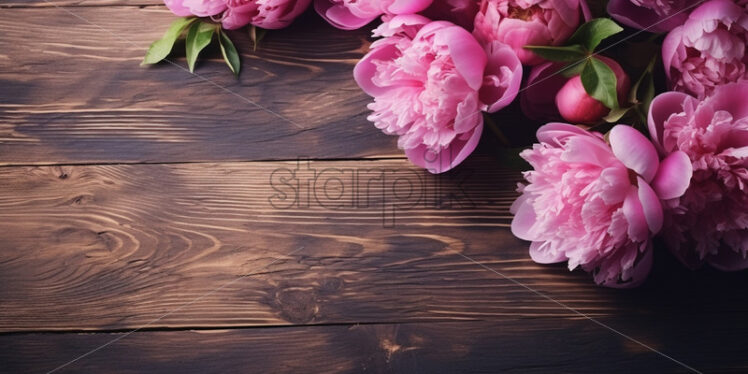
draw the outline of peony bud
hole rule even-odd
[[[572,123],[592,124],[601,120],[610,110],[599,101],[588,94],[585,90],[581,80],[581,76],[577,75],[568,80],[556,95],[556,104],[560,114],[566,120]],[[602,56],[596,56],[613,70],[617,80],[616,84],[616,88],[619,104],[624,103],[630,87],[630,80],[619,64],[613,60]]]

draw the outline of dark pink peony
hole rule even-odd
[[[469,31],[473,30],[473,25],[475,17],[478,11],[478,0],[433,0],[431,6],[421,13],[423,15],[432,20],[446,20],[463,27]]]
[[[357,29],[362,27],[371,22],[382,15],[401,15],[413,14],[424,10],[431,4],[432,0],[314,0],[314,7],[318,14],[328,21],[332,25],[338,28],[348,30]]]
[[[244,26],[248,24],[267,29],[278,29],[286,27],[292,23],[295,18],[305,11],[311,2],[311,0],[225,0],[228,7],[222,19],[222,24],[225,29],[236,29]]]
[[[309,6],[311,0],[164,0],[165,5],[176,15],[183,16],[213,17],[216,21],[221,21],[223,29],[236,29],[249,24],[268,29],[279,29],[287,26]]]
[[[177,16],[185,17],[195,15],[193,16],[203,17],[214,16],[223,12],[226,8],[226,0],[164,0],[165,5]]]
[[[663,61],[672,89],[688,93],[701,98],[710,94],[716,86],[731,82],[748,80],[748,71],[746,67],[748,60],[745,52],[748,41],[748,1],[741,5],[729,0],[711,0],[697,7],[689,16],[683,25],[672,30],[664,41],[662,51]]]
[[[527,45],[560,45],[575,31],[582,21],[582,12],[586,6],[583,0],[481,0],[479,10],[476,16],[473,33],[480,42],[485,44],[496,41],[509,45],[516,53],[523,64],[535,65],[540,63],[544,60],[523,47]]]
[[[656,97],[651,104],[649,116],[649,130],[661,153],[681,151],[686,153],[693,167],[693,176],[690,187],[682,198],[667,202],[665,240],[672,252],[688,266],[695,268],[705,261],[721,270],[736,270],[748,268],[748,82],[741,82],[717,87],[712,96],[702,101],[680,92],[667,92]]]
[[[663,223],[661,200],[680,196],[686,189],[691,176],[691,166],[683,152],[673,152],[660,164],[657,152],[651,142],[633,127],[618,124],[609,133],[610,146],[599,133],[591,133],[569,124],[551,123],[540,128],[536,134],[540,143],[520,154],[535,170],[523,173],[529,184],[520,186],[521,195],[511,208],[515,216],[512,222],[512,232],[519,238],[531,241],[530,254],[533,260],[539,263],[554,263],[568,261],[569,270],[579,267],[594,274],[595,282],[610,287],[635,287],[644,281],[652,265],[651,237],[660,231]]]
[[[698,3],[704,0],[610,0],[607,7],[608,13],[616,20],[625,25],[638,29],[653,32],[667,32],[684,23],[688,16],[689,11]]]
[[[396,16],[376,29],[374,34],[383,38],[374,42],[369,53],[354,68],[355,79],[361,88],[375,100],[367,107],[375,112],[368,118],[385,133],[399,136],[398,145],[413,163],[434,173],[445,172],[463,161],[476,148],[483,129],[482,111],[494,112],[506,106],[516,97],[522,77],[522,66],[510,48],[498,42],[483,49],[468,31],[447,21],[431,21],[419,15]]]

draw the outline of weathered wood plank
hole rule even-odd
[[[164,5],[163,0],[6,0],[0,3],[0,8],[36,7],[92,7],[115,6],[141,6]]]
[[[552,372],[629,373],[634,372],[683,373],[689,371],[682,366],[587,320],[574,320],[560,324],[554,319],[507,320],[490,322],[468,322],[266,328],[214,331],[137,332],[123,338],[121,334],[29,334],[0,336],[0,361],[8,372],[47,372],[117,338],[122,339],[63,368],[59,372],[123,373],[150,372],[214,373],[236,372],[317,373],[399,372],[406,373],[497,373],[502,372],[543,373]],[[746,372],[745,348],[748,341],[745,324],[739,323],[728,330],[724,324],[714,331],[710,325],[697,325],[682,319],[683,328],[673,329],[657,324],[644,326],[633,318],[605,321],[624,330],[665,354],[703,372]]]
[[[509,209],[518,173],[496,168],[496,160],[473,158],[456,172],[435,178],[403,161],[312,162],[301,166],[295,177],[301,185],[290,179],[297,164],[269,162],[167,165],[0,167],[0,331],[128,329],[143,326],[177,328],[365,322],[385,322],[549,317],[575,317],[579,316],[460,257],[460,252],[583,312],[596,316],[628,315],[642,317],[689,313],[702,317],[745,313],[748,308],[748,274],[691,273],[677,266],[657,271],[650,285],[633,293],[595,287],[586,273],[568,273],[563,266],[542,266],[532,263],[527,254],[527,244],[513,237],[507,228],[510,221]],[[316,176],[320,176],[310,189],[305,181]]]
[[[369,30],[339,32],[311,13],[288,29],[269,33],[255,53],[247,35],[238,31],[232,34],[242,55],[243,71],[239,79],[235,79],[220,59],[220,52],[211,49],[196,70],[199,77],[186,72],[184,57],[177,58],[178,67],[165,63],[152,67],[140,67],[139,63],[150,43],[161,36],[174,17],[163,6],[155,7],[81,7],[70,10],[74,16],[59,8],[28,9],[0,9],[0,148],[0,164],[43,164],[121,162],[228,161],[294,159],[300,155],[318,158],[337,158],[401,156],[392,137],[384,135],[366,121],[368,97],[358,88],[352,78],[352,67],[367,49]]]

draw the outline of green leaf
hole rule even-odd
[[[209,45],[216,30],[216,25],[208,22],[200,22],[192,25],[187,34],[185,48],[186,46],[186,56],[188,65],[190,72],[194,72],[194,66],[198,56],[203,49]]]
[[[586,56],[586,52],[580,45],[558,46],[533,46],[529,45],[524,47],[526,49],[547,60],[562,62],[569,62],[583,60]]]
[[[632,107],[629,107],[625,108],[621,108],[613,109],[602,119],[609,123],[615,123],[619,121],[631,108]]]
[[[168,56],[172,49],[176,41],[182,33],[184,29],[196,20],[196,18],[179,18],[172,23],[162,38],[152,43],[147,52],[141,65],[154,64],[162,60]]]
[[[632,87],[629,96],[629,100],[633,103],[639,103],[643,104],[643,108],[644,113],[648,113],[649,105],[654,97],[655,91],[653,71],[658,57],[656,55],[651,58],[649,63],[642,74]]]
[[[568,39],[567,44],[578,44],[583,46],[588,52],[593,52],[602,40],[603,40],[624,30],[612,20],[607,18],[596,18],[580,26],[574,34]]]
[[[224,32],[219,32],[220,36],[219,43],[220,41],[220,48],[224,59],[231,70],[234,74],[238,76],[240,69],[240,60],[239,55],[233,43]]]
[[[562,75],[567,78],[570,78],[577,75],[580,75],[583,69],[586,64],[586,57],[585,59],[578,61],[573,62],[567,65],[560,70]]]
[[[607,107],[611,109],[619,108],[616,89],[617,80],[615,75],[611,68],[607,66],[604,62],[596,58],[590,58],[586,64],[581,74],[581,80],[586,92],[591,96],[601,102]]]

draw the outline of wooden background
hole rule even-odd
[[[173,16],[156,0],[6,0],[0,3],[0,372],[238,372],[631,372],[638,370],[661,372],[746,372],[748,368],[748,274],[682,270],[666,252],[658,251],[653,275],[643,288],[627,291],[598,288],[585,273],[532,263],[527,253],[528,244],[511,236],[509,209],[520,174],[489,138],[460,169],[437,178],[409,165],[390,138],[366,121],[368,98],[356,86],[350,71],[369,45],[368,30],[340,32],[309,13],[290,29],[269,33],[255,53],[244,31],[231,33],[242,55],[242,74],[235,80],[215,50],[208,51],[193,76],[184,70],[184,57],[146,69],[138,65],[149,43],[161,36]],[[328,173],[327,186],[301,184],[299,204],[291,206],[273,180],[298,166]],[[525,139],[535,129],[510,113],[497,119],[516,139]]]

